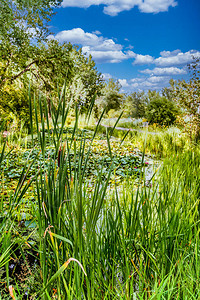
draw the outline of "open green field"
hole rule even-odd
[[[0,299],[157,299],[200,299],[200,250],[199,246],[200,226],[200,150],[198,145],[194,144],[180,131],[173,129],[162,129],[155,134],[149,133],[146,128],[140,132],[120,132],[116,129],[117,123],[109,130],[101,126],[101,116],[98,124],[93,127],[87,125],[90,114],[89,112],[84,127],[82,121],[80,128],[78,108],[75,109],[74,125],[66,127],[69,111],[61,97],[58,108],[52,111],[51,119],[41,104],[40,116],[36,109],[34,115],[36,127],[32,127],[32,136],[21,133],[6,137],[1,136],[0,177]]]

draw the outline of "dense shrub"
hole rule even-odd
[[[183,111],[181,123],[183,124],[186,132],[189,133],[190,137],[195,139],[196,141],[200,140],[200,59],[193,57],[193,62],[188,66],[191,76],[190,80],[187,82],[183,80],[176,81],[172,80],[170,82],[174,99],[179,107]]]
[[[137,91],[139,92],[134,92],[129,95],[128,96],[126,99],[124,111],[124,115],[128,117],[136,118],[137,119],[142,118],[145,116],[148,102],[148,98],[147,93],[146,95],[144,91]]]
[[[161,125],[165,125],[168,126],[174,124],[175,121],[178,113],[178,110],[176,106],[173,102],[169,100],[164,97],[157,97],[153,99],[152,99],[148,105],[147,110],[147,119],[149,123],[149,124],[153,124],[153,123]]]
[[[29,108],[27,90],[24,88],[18,88],[14,85],[9,85],[11,86],[6,85],[3,89],[0,90],[0,125],[3,121],[4,123],[4,128],[8,130],[10,129],[15,130],[16,130],[21,126],[22,122],[24,126],[27,127],[29,126]]]

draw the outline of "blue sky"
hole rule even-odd
[[[81,46],[86,55],[92,54],[93,58],[97,65],[98,70],[104,75],[105,79],[112,78],[119,79],[123,90],[129,92],[142,89],[146,90],[151,89],[160,89],[168,84],[170,78],[179,79],[188,79],[188,75],[187,64],[192,61],[192,56],[200,57],[200,0],[63,0],[61,8],[56,9],[57,14],[53,18],[50,24],[53,36],[61,42],[69,42]]]

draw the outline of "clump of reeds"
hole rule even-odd
[[[120,191],[117,187],[108,193],[108,185],[112,170],[112,153],[110,145],[110,134],[106,133],[107,142],[111,160],[107,176],[103,179],[101,175],[103,166],[97,166],[97,176],[92,191],[88,188],[88,184],[85,178],[85,172],[91,152],[91,146],[96,134],[103,115],[101,116],[88,147],[84,132],[77,143],[77,137],[79,114],[78,106],[75,107],[75,120],[72,135],[68,138],[63,133],[71,105],[66,103],[64,88],[59,97],[59,102],[57,107],[51,102],[50,115],[46,100],[40,99],[34,102],[34,112],[30,104],[31,114],[35,119],[36,128],[39,144],[43,157],[35,172],[35,194],[37,201],[33,205],[34,214],[33,219],[37,225],[38,240],[34,250],[38,252],[38,259],[42,288],[36,293],[40,299],[180,299],[199,299],[200,283],[199,216],[200,212],[199,149],[182,152],[177,151],[177,155],[164,161],[155,180],[149,186],[145,186],[145,177],[141,175],[140,182],[137,187],[127,179]],[[46,143],[47,136],[54,146],[54,156],[45,159]],[[71,153],[78,157],[78,166],[72,169]],[[18,193],[15,198],[15,202],[19,203],[22,194]],[[93,102],[88,111],[88,119],[91,114]],[[112,133],[117,124],[118,119],[113,128]],[[49,128],[52,122],[53,128]],[[33,135],[33,124],[31,130]],[[8,257],[6,252],[4,257]]]

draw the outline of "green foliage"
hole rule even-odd
[[[82,111],[86,110],[92,100],[96,95],[100,95],[103,84],[101,75],[97,70],[94,62],[91,58],[87,58],[83,55],[82,51],[77,49],[77,47],[65,43],[61,45],[56,40],[50,40],[45,44],[33,45],[29,45],[22,55],[23,48],[19,48],[19,51],[12,53],[12,57],[6,56],[0,59],[0,92],[1,96],[0,105],[1,119],[9,120],[14,115],[20,125],[20,119],[27,127],[28,123],[27,95],[28,85],[31,78],[33,92],[39,89],[40,93],[47,96],[48,106],[50,105],[50,98],[52,97],[56,100],[58,93],[58,89],[62,88],[64,81],[66,85],[66,97],[68,102],[72,101],[78,105]]]
[[[148,90],[147,96],[148,96],[149,101],[150,101],[154,99],[161,97],[160,96],[159,92],[158,92],[155,90]]]
[[[60,5],[62,1],[60,0],[1,0],[0,5],[0,9],[1,13],[0,18],[0,40],[5,43],[14,45],[20,47],[34,36],[34,39],[37,39],[38,42],[46,38],[49,33],[48,28],[46,23],[50,20],[50,18],[53,14],[53,8]]]
[[[73,76],[70,84],[68,88],[68,92],[69,94],[79,106],[82,113],[86,112],[91,102],[97,97],[101,96],[104,85],[104,81],[103,81],[101,73],[99,73],[96,67],[95,63],[92,59],[91,54],[88,59],[82,52],[82,50],[77,48],[78,47],[73,47],[70,53],[70,57],[73,61]]]
[[[176,106],[173,102],[168,100],[164,97],[155,97],[157,98],[153,98],[148,105],[147,110],[147,114],[146,114],[149,124],[156,124],[168,126],[174,124],[175,120],[178,113],[178,110]]]
[[[173,101],[173,89],[170,87],[164,87],[161,92],[162,96],[166,98],[171,101]]]
[[[199,169],[200,157],[199,148],[194,148],[184,152],[178,151],[163,161],[159,171],[151,171],[151,179],[147,183],[141,171],[138,182],[133,181],[129,176],[118,186],[109,185],[111,177],[116,175],[112,167],[121,173],[126,167],[129,175],[134,171],[128,169],[138,164],[139,159],[131,140],[127,141],[127,150],[120,140],[110,140],[108,132],[106,138],[96,139],[97,127],[92,134],[78,129],[78,108],[75,109],[76,122],[70,132],[65,132],[65,124],[69,112],[64,98],[60,95],[58,107],[52,110],[53,129],[49,127],[48,113],[42,107],[41,122],[42,128],[37,127],[37,136],[29,145],[30,149],[21,149],[23,155],[33,162],[19,174],[18,187],[14,193],[15,186],[10,173],[17,170],[7,170],[14,163],[12,158],[18,159],[17,152],[9,153],[1,166],[0,195],[1,202],[0,223],[0,269],[0,295],[2,299],[8,299],[8,286],[12,285],[15,290],[16,298],[22,299],[26,297],[46,299],[117,299],[186,299],[198,299],[200,295],[199,244]],[[91,168],[91,161],[96,168],[96,176],[93,182],[85,178],[87,167]],[[103,148],[107,150],[105,157],[98,154]],[[8,194],[8,186],[12,186],[12,190]],[[40,156],[35,153],[41,149]],[[112,142],[116,143],[115,150]],[[32,197],[26,193],[32,193]],[[118,156],[114,155],[117,150]]]
[[[0,55],[1,59],[0,64],[0,86],[4,85],[5,82],[9,80],[13,81],[22,74],[30,69],[35,59],[36,42],[44,41],[49,33],[47,23],[53,14],[53,8],[62,2],[59,0],[31,0],[27,1],[11,0],[1,0],[0,5],[0,9],[1,13],[0,18]]]
[[[105,97],[106,104],[105,106],[105,110],[107,114],[111,109],[117,110],[120,109],[123,98],[123,95],[119,94],[118,92],[112,91],[113,92],[109,92]]]
[[[29,110],[27,94],[27,89],[17,87],[16,85],[5,85],[3,89],[0,89],[0,124],[4,123],[4,129],[14,131],[18,130],[21,124],[22,122],[25,127],[28,127],[29,121]]]
[[[145,116],[147,107],[148,101],[147,95],[143,92],[133,92],[126,98],[125,103],[125,114],[134,118],[141,118]]]
[[[187,115],[189,119],[189,125],[188,122],[183,120],[183,122],[187,130],[190,134],[192,138],[193,136],[196,140],[200,139],[200,75],[199,64],[200,60],[198,58],[194,58],[194,62],[188,66],[191,73],[191,77],[190,81],[186,82],[185,80],[179,81],[175,81],[171,80],[171,86],[173,90],[173,95],[175,100],[179,106],[179,107],[183,110],[185,118]]]
[[[47,97],[49,107],[50,97],[56,98],[58,94],[57,91],[62,88],[64,81],[67,87],[66,94],[68,101],[72,100],[77,103],[81,110],[84,111],[95,96],[100,96],[102,85],[102,79],[96,68],[93,59],[85,57],[81,50],[76,47],[66,43],[61,45],[55,40],[45,40],[49,33],[48,26],[48,22],[53,14],[53,8],[60,4],[61,0],[10,1],[1,0],[0,5],[1,10],[0,23],[0,92],[2,96],[0,107],[2,114],[1,119],[6,115],[14,115],[18,120],[23,117],[23,121],[27,126],[27,107],[22,95],[27,87],[31,77],[33,89],[34,88]],[[7,92],[8,85],[15,85],[16,92]],[[22,89],[21,93],[18,89]]]
[[[91,58],[87,59],[77,47],[65,43],[61,45],[55,40],[50,40],[45,44],[41,44],[37,46],[32,46],[29,53],[17,53],[16,57],[13,53],[11,60],[7,65],[4,61],[0,61],[0,70],[2,82],[2,87],[7,81],[12,84],[17,78],[21,78],[24,74],[28,73],[32,75],[33,83],[40,88],[40,90],[49,94],[53,92],[57,94],[57,87],[62,88],[64,81],[69,88],[76,80],[81,80],[85,92],[86,90],[86,102],[90,102],[92,97],[96,94],[100,95],[101,85],[101,75],[96,70],[94,61]],[[5,58],[9,60],[9,57]]]
[[[106,83],[104,88],[102,91],[102,95],[96,102],[96,115],[97,117],[104,108],[106,113],[107,113],[111,110],[119,110],[121,106],[124,99],[124,94],[120,93],[121,86],[120,86],[119,82],[114,80],[115,79],[109,79],[108,83]]]

